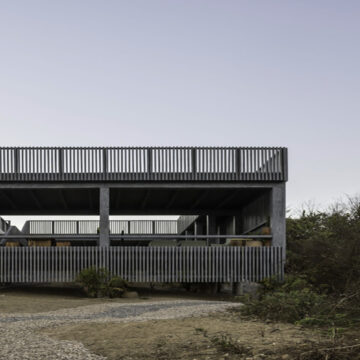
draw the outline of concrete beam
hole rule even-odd
[[[150,183],[146,182],[139,183],[131,182],[106,183],[102,182],[98,183],[84,182],[39,182],[28,182],[24,183],[16,182],[8,183],[4,182],[0,182],[0,189],[28,189],[33,188],[62,189],[71,188],[69,189],[82,188],[91,188],[96,189],[100,187],[123,188],[137,188],[142,189],[153,188],[160,189],[164,188],[193,189],[213,189],[226,188],[230,189],[241,188],[239,189],[248,188],[255,188],[270,189],[277,184],[282,184],[279,182],[268,182],[264,183],[258,182],[217,182],[191,182],[187,183],[181,182],[175,182],[171,183],[167,182]]]
[[[0,208],[0,210],[4,216],[14,216],[18,215],[41,216],[53,215],[58,216],[80,216],[99,215],[99,209],[89,209],[88,205],[85,202],[85,206],[81,209],[77,208],[62,209],[56,208],[48,208],[41,210],[36,208],[24,210],[20,208],[16,209],[10,207],[8,208]],[[194,210],[187,208],[168,208],[163,207],[161,208],[153,208],[144,210],[136,208],[129,209],[125,208],[119,209],[112,209],[112,215],[122,215],[137,216],[146,214],[147,215],[173,215],[178,216],[179,214],[184,215],[194,215]],[[203,209],[196,209],[196,214],[199,215],[214,214],[220,216],[240,215],[239,211],[233,210],[218,210],[211,208],[205,208]]]
[[[109,232],[110,228],[109,218],[110,202],[110,191],[108,187],[101,187],[100,190],[100,197],[99,201],[100,207],[100,223],[99,242],[99,246],[110,246]]]

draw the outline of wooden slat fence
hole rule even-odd
[[[247,148],[239,147],[128,147],[100,148],[78,147],[1,147],[0,152],[0,181],[97,181],[264,181],[287,181],[287,149],[282,147],[251,147]]]
[[[283,255],[283,249],[278,247],[156,247],[20,247],[0,248],[0,283],[31,283],[72,282],[81,270],[91,266],[107,268],[112,275],[117,275],[131,282],[226,282],[251,281],[260,281],[271,276],[276,276],[280,281],[284,276]]]

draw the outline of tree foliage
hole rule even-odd
[[[360,202],[356,199],[350,199],[344,204],[336,204],[327,212],[315,211],[303,212],[298,219],[287,218],[287,259],[286,272],[292,274],[300,274],[305,275],[308,281],[320,289],[339,294],[347,291],[360,281]]]
[[[287,247],[286,282],[280,285],[271,279],[264,281],[263,291],[257,300],[248,301],[243,310],[244,313],[255,315],[263,319],[268,319],[280,321],[295,322],[305,325],[315,325],[348,326],[360,323],[360,202],[358,198],[353,198],[344,203],[336,204],[328,211],[303,211],[300,217],[287,219]]]

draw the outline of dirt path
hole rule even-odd
[[[203,316],[216,311],[223,311],[237,304],[217,301],[182,300],[172,301],[155,301],[143,303],[111,303],[96,304],[69,309],[65,309],[48,312],[36,313],[22,313],[0,314],[0,321],[0,359],[18,360],[23,359],[50,360],[54,359],[97,360],[104,358],[101,353],[96,354],[83,345],[80,339],[76,339],[75,335],[71,335],[70,339],[59,339],[49,336],[40,330],[49,329],[55,334],[62,327],[81,323],[85,330],[91,330],[94,325],[114,323],[126,323],[133,322],[138,324],[153,320],[168,319],[176,319],[186,317],[192,317],[193,321],[199,316]]]
[[[173,293],[164,291],[142,293],[139,299],[87,299],[71,290],[61,289],[8,289],[0,293],[0,359],[19,360],[50,360],[61,359],[78,360],[161,359],[215,360],[220,359],[251,359],[255,360],[268,359],[299,359],[291,354],[293,348],[298,353],[309,347],[315,347],[322,339],[318,333],[291,325],[266,323],[259,321],[249,321],[240,317],[239,312],[230,310],[240,304],[222,301],[218,298],[203,298],[198,294],[185,293],[177,291]]]

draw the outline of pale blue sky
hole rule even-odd
[[[224,0],[152,1],[90,1],[68,0],[56,1],[0,1],[0,119],[1,145],[198,145],[289,146],[290,178],[288,185],[288,208],[294,208],[309,200],[325,204],[346,194],[359,193],[360,164],[360,72],[360,1],[228,1]]]

